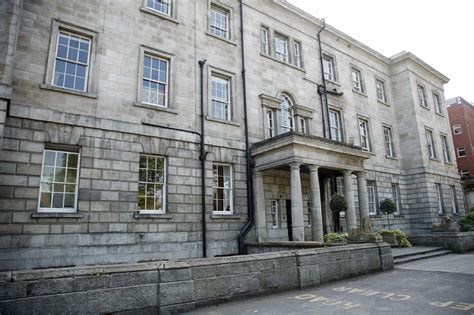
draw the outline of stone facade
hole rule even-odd
[[[427,232],[439,220],[436,184],[441,184],[445,213],[451,211],[451,187],[455,188],[459,214],[463,212],[461,190],[454,162],[443,162],[440,134],[450,134],[445,113],[436,113],[431,95],[433,90],[444,105],[443,85],[449,79],[410,53],[387,58],[329,25],[321,34],[323,52],[332,57],[335,77],[326,83],[329,109],[338,111],[342,130],[340,142],[327,139],[331,128],[317,91],[322,82],[316,34],[322,27],[321,21],[283,1],[243,1],[245,57],[247,91],[243,91],[242,76],[239,2],[234,0],[174,2],[167,15],[149,9],[146,1],[124,2],[11,0],[2,4],[3,19],[9,26],[2,35],[2,65],[11,71],[2,73],[2,88],[13,92],[1,94],[0,113],[6,115],[0,158],[0,270],[202,257],[201,175],[200,170],[200,60],[206,60],[203,76],[205,131],[205,190],[208,256],[237,254],[237,235],[248,218],[247,199],[244,94],[248,105],[248,133],[258,186],[254,189],[257,223],[247,239],[288,240],[290,229],[300,239],[313,239],[333,230],[336,225],[328,207],[329,197],[336,190],[338,181],[352,206],[338,226],[353,228],[362,218],[369,217],[369,196],[374,196],[374,203],[393,196],[392,184],[397,184],[401,213],[391,218],[392,223],[412,234]],[[39,194],[44,150],[50,148],[76,149],[80,155],[77,205],[73,212],[65,213],[39,211]],[[53,78],[58,36],[61,31],[80,35],[90,42],[87,89],[80,91],[58,87]],[[161,213],[145,213],[138,208],[140,155],[165,157],[165,207]],[[145,103],[143,88],[144,56],[153,56],[168,63],[166,108]],[[214,166],[223,163],[231,168],[231,212],[222,214],[213,212]],[[229,119],[218,119],[212,110],[212,76],[224,78],[228,84]],[[210,10],[227,14],[227,38],[220,38],[210,27]],[[290,121],[282,119],[281,104],[284,94],[291,103],[292,132],[285,134],[276,130]],[[366,121],[370,135],[369,152],[361,150],[358,118]],[[394,157],[385,157],[383,126],[391,127]],[[427,128],[433,132],[437,156],[429,158],[425,134]],[[359,92],[352,90],[351,66],[361,73],[363,89]],[[271,200],[276,200],[280,208],[278,228],[272,228]],[[418,104],[418,84],[425,88],[427,107]],[[386,219],[374,209],[373,218],[377,227],[383,227]],[[377,101],[376,82],[384,83],[384,101]],[[267,114],[272,111],[273,137],[269,137]],[[262,47],[262,28],[266,29],[268,49]],[[369,195],[365,187],[366,179],[374,183]],[[281,210],[289,204],[288,214]]]

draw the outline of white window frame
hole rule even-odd
[[[383,103],[386,103],[387,101],[385,85],[385,83],[383,80],[376,78],[375,81],[376,88],[377,100]]]
[[[426,97],[426,90],[424,86],[420,84],[417,84],[417,89],[418,99],[420,106],[425,107],[423,108],[428,108],[428,105]]]
[[[280,218],[280,205],[279,200],[271,200],[270,211],[272,227],[272,229],[276,229],[280,228],[280,223],[281,225]]]
[[[463,158],[467,156],[466,150],[465,147],[458,147],[457,150],[457,154],[458,158]],[[463,152],[463,155],[461,155],[461,152]]]
[[[229,40],[231,38],[230,25],[230,12],[229,10],[214,3],[211,3],[209,13],[209,33],[217,37]],[[215,19],[213,19],[213,14],[217,16],[218,15],[225,19],[225,29],[220,25],[215,25]]]
[[[443,134],[440,135],[442,147],[444,160],[445,163],[452,163],[451,153],[449,144],[448,140],[449,141],[447,136]]]
[[[444,202],[442,194],[442,187],[440,183],[435,183],[436,190],[437,196],[437,205],[438,213],[439,215],[443,215],[445,213],[444,208]]]
[[[294,122],[293,103],[291,99],[291,98],[286,95],[282,95],[280,99],[281,99],[280,106],[280,117],[279,124],[280,122],[279,130],[279,134],[281,134],[295,130],[294,129]],[[287,106],[285,109],[283,105],[286,101]]]
[[[148,158],[152,158],[156,160],[163,160],[163,182],[155,181],[148,181],[148,177],[146,172],[145,174],[146,180],[144,181],[140,181],[140,172],[144,169],[139,167],[139,174],[138,185],[145,185],[145,209],[141,209],[139,206],[140,198],[139,191],[138,189],[137,196],[137,206],[140,214],[165,214],[167,207],[167,168],[168,162],[166,157],[157,155],[147,154],[140,154],[139,159],[146,157],[148,161]],[[148,185],[163,185],[161,190],[162,194],[161,198],[162,202],[161,208],[156,208],[155,199],[153,209],[147,209],[146,204],[147,206],[146,195]],[[148,167],[148,162],[145,170],[148,172],[150,170]],[[153,196],[156,200],[156,190]],[[156,167],[153,171],[157,171]]]
[[[453,214],[457,214],[458,212],[458,207],[456,191],[455,186],[451,185],[450,188],[452,205],[452,212]]]
[[[399,184],[395,183],[393,183],[391,184],[392,190],[392,199],[396,206],[396,211],[393,213],[396,215],[400,215],[401,205],[401,203],[399,191]]]
[[[220,215],[232,215],[234,210],[234,185],[233,168],[231,164],[221,163],[213,163],[213,183],[212,187],[213,191],[213,214]],[[229,181],[230,187],[224,187],[216,186],[215,183],[216,181],[214,175],[214,167],[222,167],[229,168],[229,174],[230,178]],[[214,206],[215,204],[215,198],[214,198],[216,190],[220,190],[219,189],[225,190],[229,190],[229,210],[216,210]]]
[[[323,53],[323,69],[325,81],[326,80],[333,82],[337,82],[336,70],[335,65],[335,58],[329,54]]]
[[[232,121],[232,79],[223,75],[215,73],[216,72],[211,72],[210,85],[210,114],[209,116],[216,119],[227,121]],[[227,100],[218,98],[213,94],[214,90],[213,88],[214,82],[221,84],[227,84]],[[216,117],[215,112],[214,102],[218,102],[227,106],[227,110],[226,113],[227,117]]]
[[[275,57],[276,59],[286,63],[290,62],[289,61],[289,48],[288,50],[289,38],[286,36],[275,32],[274,37],[274,49]],[[281,42],[282,46],[280,48],[279,42]],[[283,51],[282,52],[281,48],[283,49]]]
[[[146,8],[149,10],[171,17],[172,11],[172,4],[173,6],[172,0],[146,0]],[[155,8],[155,7],[159,2],[162,7],[164,2],[166,4],[168,5],[168,10],[167,12],[159,10],[160,9]],[[151,3],[154,5],[150,6],[150,4]]]
[[[429,129],[425,129],[426,140],[427,142],[427,147],[430,159],[437,159],[437,153],[436,151],[434,138],[433,131]]]
[[[369,215],[377,215],[377,191],[375,181],[369,181],[368,179],[367,184],[368,206],[369,206]]]
[[[299,129],[301,133],[308,133],[307,126],[306,118],[302,117],[300,117],[299,120]]]
[[[342,142],[343,140],[342,116],[341,112],[338,110],[333,109],[329,109],[329,116],[330,138],[333,140]]]
[[[453,124],[452,126],[453,130],[453,134],[455,135],[462,134],[462,128],[461,124]]]
[[[351,67],[351,68],[352,87],[353,91],[360,93],[365,94],[365,88],[362,72],[360,69],[353,67]]]
[[[441,99],[438,93],[436,92],[432,92],[433,98],[433,102],[435,110],[436,113],[442,115],[443,113],[441,101]]]
[[[299,68],[302,68],[302,64],[301,47],[301,43],[298,41],[294,41],[293,44],[293,51],[294,61],[294,65]]]
[[[147,105],[165,108],[169,108],[169,93],[170,63],[170,59],[145,51],[143,51],[143,61],[141,65],[140,78],[140,90],[139,94],[140,102]],[[165,90],[164,95],[164,104],[159,104],[159,99],[158,90],[156,90],[157,96],[156,96],[157,103],[153,103],[150,99],[145,100],[144,93],[145,88],[144,85],[144,81],[150,82],[150,84],[154,83],[158,85],[164,85]],[[152,65],[155,59],[159,62],[166,62],[166,73],[165,77],[166,81],[160,81],[159,76],[159,70],[153,70],[153,67],[150,67],[150,71],[151,77],[145,78],[146,73],[145,70],[145,58],[151,58]],[[158,79],[153,79],[153,71],[158,71]]]
[[[269,35],[269,28],[265,26],[262,26],[261,29],[261,52],[266,55],[268,55],[270,54]]]
[[[460,176],[463,177],[470,177],[470,173],[469,170],[460,170]]]
[[[385,146],[385,156],[389,158],[394,158],[395,156],[394,146],[393,139],[393,135],[392,128],[388,126],[383,126],[384,148]]]
[[[359,117],[358,120],[359,129],[360,143],[362,149],[366,151],[371,151],[371,141],[369,124],[369,120],[364,118]]]
[[[264,112],[266,112],[266,134],[267,138],[271,138],[275,136],[275,126],[274,111],[270,109],[268,109]]]
[[[79,187],[80,169],[81,155],[80,150],[70,150],[49,148],[45,148],[43,152],[43,156],[40,179],[40,187],[38,195],[38,213],[73,213],[77,212],[78,199]],[[55,152],[55,165],[49,167],[53,167],[55,175],[56,165],[57,153],[67,153],[69,158],[69,154],[73,154],[77,155],[76,179],[75,183],[70,182],[69,184],[74,184],[75,188],[74,195],[75,193],[74,208],[64,208],[64,199],[66,195],[65,191],[67,183],[67,161],[66,164],[64,176],[65,177],[64,182],[48,181],[43,180],[43,175],[45,168],[45,162],[46,152]],[[57,183],[59,185],[64,185],[63,196],[63,208],[53,208],[54,188],[53,186]],[[43,184],[51,184],[51,207],[41,207],[41,196]]]

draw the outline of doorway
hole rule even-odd
[[[293,241],[292,228],[292,223],[291,204],[291,200],[287,199],[286,202],[285,206],[286,208],[287,226],[288,234],[288,239],[289,241]]]

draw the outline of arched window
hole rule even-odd
[[[293,106],[292,102],[288,96],[284,95],[282,97],[281,95],[280,112],[280,134],[288,132],[293,130],[294,128],[293,113]]]

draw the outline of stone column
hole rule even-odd
[[[255,221],[257,242],[263,242],[267,240],[266,216],[265,197],[264,192],[263,175],[263,171],[258,171],[254,173],[254,191],[256,211],[255,216]]]
[[[360,222],[363,222],[363,219],[368,218],[369,218],[369,212],[368,197],[367,188],[366,173],[367,172],[363,171],[362,172],[358,172],[356,173],[357,177],[358,197],[359,201],[359,208]]]
[[[331,199],[330,192],[330,179],[328,178],[324,178],[322,182],[323,183],[324,199],[324,208],[325,210],[324,215],[326,219],[325,221],[326,229],[327,233],[333,232],[333,226],[334,224],[333,219],[332,212],[330,209],[330,197]]]
[[[294,241],[304,241],[304,226],[303,205],[301,184],[300,173],[300,163],[290,163],[291,173],[291,205],[292,227],[292,233]]]
[[[310,171],[310,199],[311,197],[310,206],[311,215],[312,237],[312,241],[323,242],[323,223],[321,202],[321,198],[319,181],[318,172],[318,166],[312,165],[308,167]]]
[[[356,217],[355,206],[352,183],[352,171],[348,170],[343,170],[344,180],[344,195],[346,199],[348,207],[346,211],[346,219],[347,231],[350,233],[352,229],[357,228],[357,222]]]

